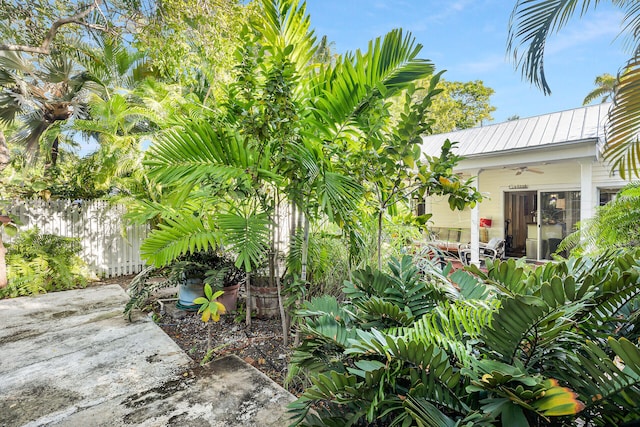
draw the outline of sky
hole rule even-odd
[[[369,40],[383,36],[392,29],[399,28],[412,33],[423,47],[419,57],[431,60],[438,71],[445,70],[444,78],[451,81],[466,81],[481,80],[495,91],[490,103],[497,108],[490,123],[499,123],[514,115],[523,118],[580,107],[585,96],[595,87],[594,80],[596,76],[605,73],[616,75],[628,57],[623,38],[619,37],[623,15],[620,9],[612,7],[609,2],[603,2],[581,18],[576,15],[568,25],[548,40],[545,59],[545,70],[552,94],[545,96],[541,90],[524,80],[507,55],[506,50],[509,21],[515,0],[307,0],[307,11],[311,17],[311,24],[318,39],[324,35],[335,44],[335,52],[342,53],[358,49],[366,50]]]

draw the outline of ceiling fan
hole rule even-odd
[[[524,172],[530,172],[538,174],[543,174],[544,172],[538,169],[532,168],[526,166],[522,166],[522,167],[512,169],[516,171],[516,175],[520,175]]]

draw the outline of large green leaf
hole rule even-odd
[[[223,234],[223,242],[237,255],[236,262],[236,266],[243,269],[248,272],[259,266],[264,262],[269,245],[271,222],[266,213],[249,212],[241,212],[217,215],[215,219],[218,227]]]
[[[184,216],[168,219],[159,225],[158,229],[153,230],[141,245],[141,255],[155,266],[165,266],[181,255],[192,253],[218,247],[220,240],[220,235],[213,227],[211,221],[192,215],[182,215]]]
[[[357,116],[373,100],[387,97],[414,81],[428,76],[433,73],[434,68],[430,61],[416,58],[422,47],[410,34],[403,35],[402,30],[393,30],[382,39],[378,38],[370,43],[366,54],[358,51],[353,55],[346,55],[334,65],[325,65],[316,75],[310,96],[315,102],[315,110],[327,131],[326,138],[336,138],[343,132],[350,130],[350,124]]]

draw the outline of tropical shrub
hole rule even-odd
[[[423,426],[490,425],[617,425],[640,418],[640,365],[638,296],[640,292],[640,251],[631,253],[606,253],[596,258],[574,258],[533,268],[511,261],[488,263],[487,273],[473,267],[451,273],[450,267],[420,275],[409,256],[390,262],[391,273],[368,269],[356,272],[343,289],[349,300],[339,303],[328,296],[306,303],[299,314],[303,317],[303,341],[292,357],[291,376],[304,371],[311,384],[290,407],[297,425],[314,426],[374,425]]]
[[[640,215],[640,180],[628,184],[617,194],[615,198],[605,205],[597,208],[594,216],[579,223],[579,229],[563,240],[558,250],[571,249],[573,255],[592,254],[613,249],[621,249],[635,247],[640,247],[640,223],[637,219]]]
[[[84,287],[92,276],[85,263],[79,256],[81,249],[79,239],[40,233],[42,232],[37,227],[21,232],[13,243],[9,244],[6,258],[8,270],[8,287],[0,290],[0,297],[12,297]]]
[[[171,286],[177,286],[187,277],[202,278],[205,285],[209,285],[215,291],[221,291],[223,287],[246,282],[246,272],[236,267],[230,254],[220,251],[216,251],[209,249],[180,256],[172,263],[166,267],[148,266],[135,276],[128,288],[129,300],[125,307],[124,315],[130,319],[134,309],[142,309],[146,307],[152,294],[159,289]]]
[[[313,297],[325,295],[332,295],[339,298],[342,294],[342,282],[348,278],[349,272],[349,256],[345,237],[334,227],[324,227],[323,229],[313,230],[310,234],[307,247],[308,266],[307,270],[306,285],[299,288],[304,295],[298,295],[299,298],[309,299]],[[304,246],[304,234],[298,231],[294,236],[286,261],[288,278],[299,278],[301,274],[301,268],[302,253]],[[297,283],[294,279],[290,281]]]

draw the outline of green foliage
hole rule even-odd
[[[204,288],[205,296],[196,298],[193,302],[195,304],[199,304],[198,314],[201,314],[201,319],[204,323],[208,323],[211,319],[214,323],[220,320],[220,315],[225,313],[225,307],[221,302],[216,301],[218,297],[222,296],[224,292],[219,290],[214,292],[210,284],[205,283]]]
[[[455,272],[443,284],[440,271],[427,272],[422,279],[408,257],[392,263],[389,274],[370,269],[354,272],[354,280],[345,284],[346,301],[340,303],[327,297],[306,304],[300,314],[305,320],[303,331],[305,339],[292,358],[293,372],[306,372],[311,384],[291,407],[297,425],[540,425],[616,425],[640,418],[640,348],[638,344],[638,309],[640,305],[640,251],[621,254],[606,253],[596,258],[575,258],[534,268],[524,268],[514,261],[489,263],[485,273],[473,267]]]
[[[616,77],[608,73],[604,73],[596,77],[594,81],[596,88],[587,94],[583,101],[583,105],[587,105],[598,99],[602,103],[613,100],[615,93],[615,86],[617,79]]]
[[[348,278],[349,270],[349,256],[345,242],[345,237],[338,233],[335,227],[324,227],[319,230],[313,230],[310,234],[307,248],[308,252],[307,285],[302,289],[307,299],[324,295],[332,295],[338,297],[342,295],[342,284]],[[301,264],[304,239],[303,233],[297,232],[287,255],[287,267],[289,274],[293,277],[300,277],[302,267]]]
[[[637,219],[640,214],[640,182],[636,181],[628,184],[617,194],[615,198],[605,205],[597,208],[593,217],[580,222],[578,230],[567,237],[559,246],[559,250],[570,248],[573,255],[588,254],[594,254],[613,249],[623,249],[640,246],[640,224]]]
[[[8,287],[0,290],[0,297],[12,297],[37,294],[45,292],[72,289],[86,286],[90,276],[86,265],[79,256],[81,247],[78,239],[57,236],[49,234],[41,234],[37,227],[20,233],[13,243],[7,244],[8,248],[6,257],[8,269]]]
[[[442,79],[435,88],[443,91],[433,101],[428,117],[434,121],[431,127],[431,132],[435,134],[470,128],[483,122],[492,120],[491,113],[496,110],[490,103],[490,98],[494,90],[485,86],[481,80],[465,82],[452,82]],[[422,96],[419,90],[416,95]]]

